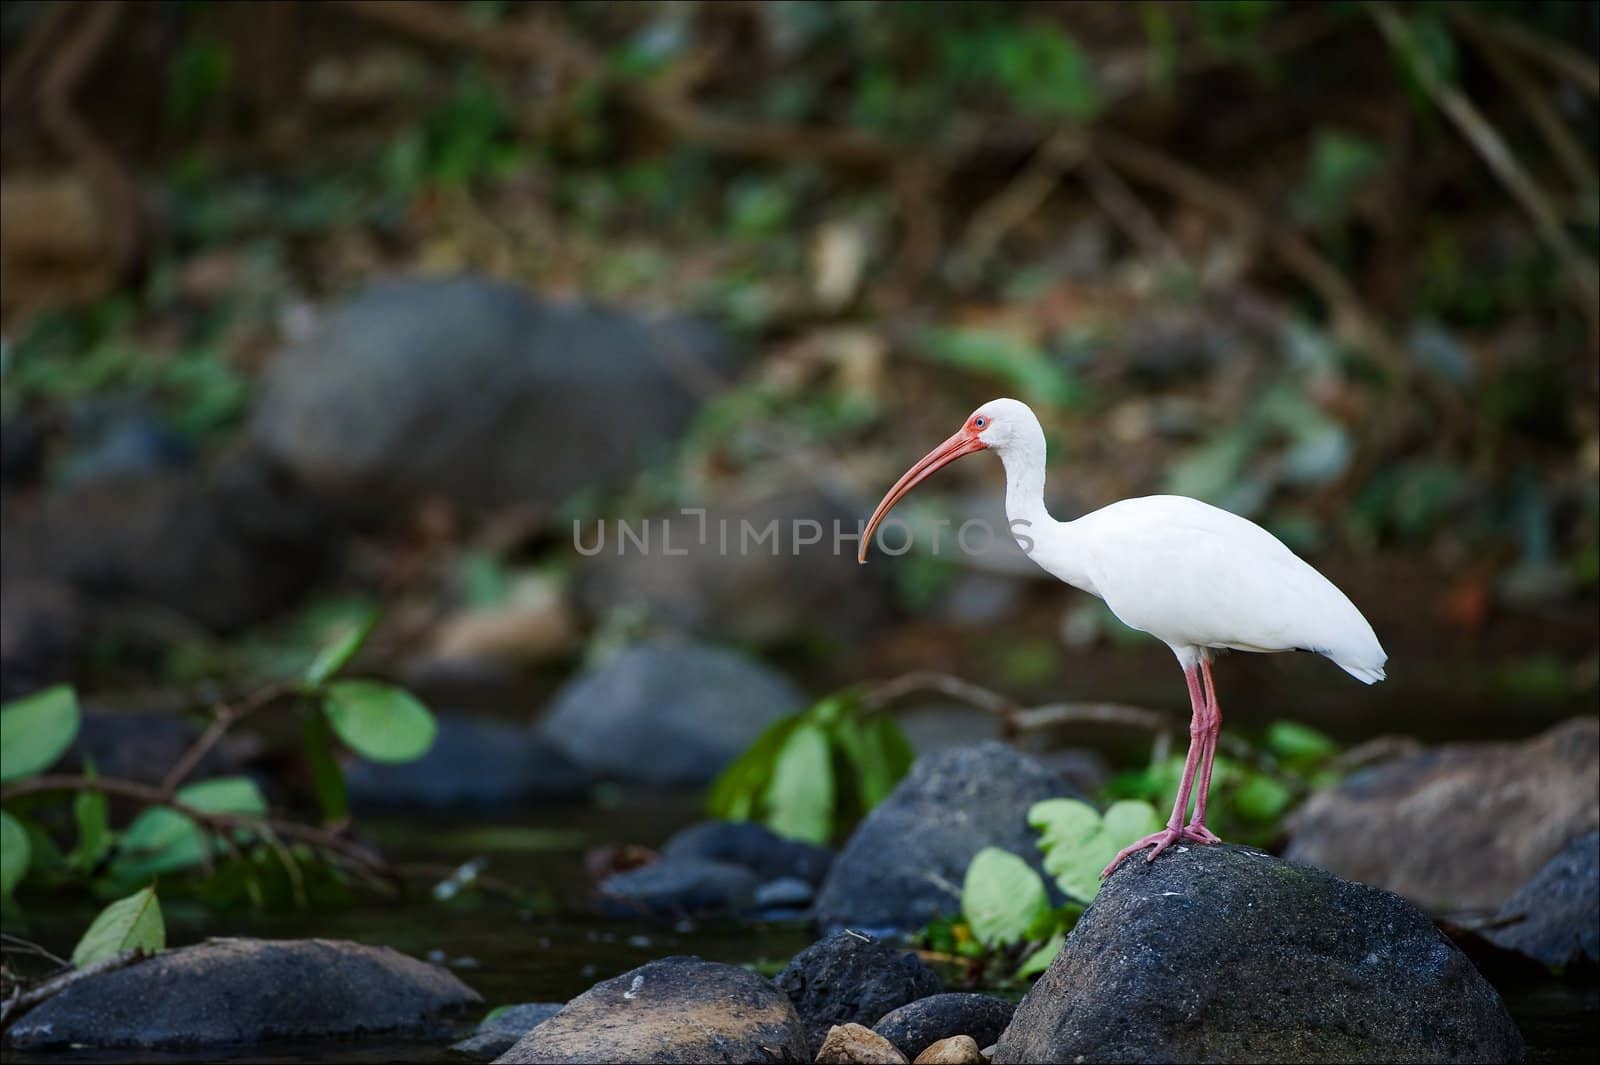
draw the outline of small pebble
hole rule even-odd
[[[969,1035],[957,1035],[937,1041],[929,1046],[918,1055],[913,1065],[981,1065],[986,1060],[976,1043]]]
[[[909,1065],[907,1059],[888,1039],[859,1024],[850,1023],[832,1026],[814,1060],[819,1065]]]

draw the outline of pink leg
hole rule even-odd
[[[1190,731],[1191,741],[1173,810],[1166,828],[1143,838],[1122,849],[1101,873],[1102,878],[1106,877],[1128,856],[1146,847],[1151,848],[1146,861],[1151,861],[1165,849],[1184,837],[1184,819],[1208,734],[1205,696],[1201,688],[1200,670],[1198,666],[1184,670],[1191,700],[1192,716]]]
[[[1205,748],[1202,754],[1196,791],[1195,814],[1183,831],[1184,838],[1200,843],[1211,844],[1220,842],[1220,838],[1210,831],[1204,824],[1209,789],[1221,722],[1221,714],[1215,691],[1210,662],[1209,658],[1202,660],[1201,665],[1207,709],[1206,734]]]

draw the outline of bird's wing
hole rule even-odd
[[[1309,650],[1324,654],[1363,680],[1379,679],[1385,656],[1368,622],[1339,589],[1260,526],[1218,508],[1184,497],[1161,496],[1125,501],[1091,515],[1089,542],[1095,583],[1111,610],[1129,626],[1149,632],[1173,646],[1226,647],[1256,651]]]

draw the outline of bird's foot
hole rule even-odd
[[[1201,844],[1216,844],[1222,842],[1220,838],[1210,831],[1203,823],[1192,821],[1179,832],[1185,840]]]
[[[1102,879],[1110,875],[1126,858],[1144,848],[1149,847],[1151,852],[1146,856],[1146,861],[1152,861],[1163,851],[1178,841],[1187,838],[1184,834],[1185,830],[1168,827],[1142,838],[1122,849],[1102,871],[1100,875]]]

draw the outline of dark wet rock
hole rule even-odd
[[[606,522],[604,547],[583,561],[578,580],[578,600],[592,617],[621,608],[638,610],[655,626],[748,645],[768,645],[819,634],[838,641],[857,638],[888,618],[890,601],[887,571],[880,567],[861,568],[854,563],[855,540],[835,542],[835,524],[843,535],[855,535],[872,508],[861,500],[842,501],[807,487],[747,503],[708,505],[705,514],[676,512],[649,518],[650,550],[641,551],[628,542],[620,552],[616,524]],[[578,535],[586,553],[600,546],[601,529],[587,524]]]
[[[815,887],[822,883],[834,859],[834,852],[828,848],[779,836],[763,825],[753,822],[705,821],[685,828],[669,839],[660,850],[666,858],[688,857],[708,859],[744,866],[766,881],[793,876]]]
[[[373,509],[438,496],[475,511],[515,503],[557,505],[578,490],[618,483],[667,453],[730,359],[725,338],[704,324],[681,318],[652,319],[601,307],[536,300],[520,288],[475,277],[380,281],[331,312],[306,341],[277,355],[264,380],[251,427],[255,441],[343,507]]]
[[[1314,795],[1289,822],[1288,859],[1314,864],[1342,876],[1401,893],[1434,913],[1497,909],[1571,839],[1600,828],[1600,796],[1594,783],[1600,774],[1600,720],[1580,717],[1523,742],[1445,746],[1357,772],[1335,788]]]
[[[558,694],[540,728],[556,747],[577,764],[602,777],[657,786],[687,786],[707,783],[774,721],[800,708],[806,699],[781,675],[735,653],[707,646],[665,644],[642,645],[618,653],[602,665],[570,682]]]
[[[1484,936],[1496,945],[1524,955],[1550,967],[1563,967],[1581,962],[1600,963],[1600,832],[1592,832],[1571,841],[1505,903]]]
[[[707,1063],[809,1062],[803,1028],[790,1001],[767,980],[741,967],[704,961],[696,957],[675,956],[655,961],[592,987],[522,1038],[497,1061],[504,1063],[620,1063],[649,1062],[671,1065]]]
[[[591,775],[572,763],[543,736],[527,728],[499,721],[456,714],[441,714],[435,743],[419,760],[393,765],[359,760],[346,767],[345,775],[352,803],[359,808],[393,808],[468,809],[576,799],[585,795],[593,782]]]
[[[914,1059],[913,1065],[982,1065],[986,1060],[975,1040],[967,1035],[958,1035],[939,1040],[929,1046]]]
[[[932,1044],[949,1037],[963,1034],[971,1036],[980,1047],[995,1043],[1009,1023],[1016,1008],[1015,1004],[992,996],[972,993],[947,993],[929,996],[900,1007],[882,1017],[874,1026],[874,1030],[889,1039],[909,1058],[915,1059]]]
[[[337,540],[324,512],[292,481],[255,456],[238,453],[209,473],[168,473],[101,479],[49,496],[35,514],[6,526],[2,579],[65,584],[95,613],[116,606],[165,608],[218,633],[232,631],[288,607],[326,569]]]
[[[0,583],[0,700],[10,701],[72,677],[73,665],[90,639],[91,627],[82,597],[66,582],[32,579],[20,574],[6,577]],[[4,553],[13,550],[9,538]]]
[[[9,491],[30,485],[38,479],[42,470],[46,447],[45,427],[41,420],[22,410],[0,418],[0,491]]]
[[[803,910],[808,907],[814,896],[814,886],[796,877],[783,877],[760,885],[755,893],[754,904],[765,912]]]
[[[752,908],[760,881],[755,874],[740,866],[700,859],[681,858],[663,860],[609,876],[598,887],[598,906],[607,916],[669,919],[741,912]]]
[[[819,1049],[831,1026],[853,1023],[870,1026],[894,1009],[942,990],[939,977],[914,954],[855,932],[840,931],[828,936],[795,956],[775,981],[796,1005],[813,1052]]]
[[[1422,912],[1397,896],[1239,846],[1176,847],[1153,862],[1127,861],[1107,880],[1050,967],[1024,999],[996,1048],[995,1062],[1087,1061],[1150,1062],[1342,1062],[1346,1061],[1513,1062],[1522,1060],[1523,1041],[1493,988]]]
[[[96,480],[143,475],[187,468],[194,458],[192,445],[148,412],[124,409],[107,411],[90,410],[80,413],[78,420],[86,423],[86,430],[82,432],[73,453],[61,462],[55,480],[62,487],[76,487]]]
[[[450,1046],[453,1052],[476,1061],[489,1062],[503,1054],[535,1027],[556,1014],[565,1006],[561,1003],[526,1003],[507,1007],[493,1013],[480,1024],[473,1035]]]
[[[837,857],[817,899],[816,918],[822,928],[917,930],[937,916],[958,913],[960,886],[971,858],[985,846],[997,846],[1024,857],[1041,870],[1035,832],[1025,821],[1029,806],[1046,798],[1074,795],[1059,777],[1035,759],[999,742],[990,741],[920,757],[909,775],[864,820]]]
[[[175,1048],[249,1044],[278,1039],[308,1039],[384,1032],[424,1034],[443,1029],[443,1018],[482,1002],[478,995],[448,971],[387,948],[320,939],[296,940],[218,939],[166,952],[132,966],[104,973],[76,983],[25,1015],[8,1033],[14,1048],[57,1046]]]
[[[908,1065],[908,1060],[892,1043],[865,1026],[854,1023],[833,1026],[827,1033],[814,1059],[818,1065]]]
[[[161,712],[112,712],[85,707],[77,737],[58,763],[62,768],[80,772],[90,762],[100,775],[158,784],[199,737],[201,729],[187,718]],[[242,771],[243,762],[226,738],[206,753],[190,775],[194,780]]]

